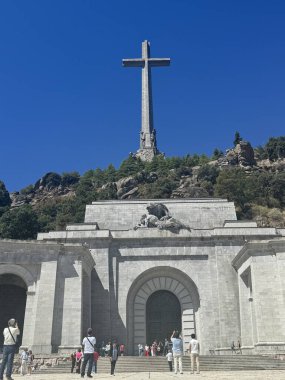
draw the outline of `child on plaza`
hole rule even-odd
[[[33,364],[34,360],[34,356],[31,349],[30,351],[29,349],[28,354],[27,365],[28,375],[31,375],[32,373]]]
[[[170,372],[172,372],[172,368],[173,356],[171,349],[166,355],[166,356],[168,363]]]

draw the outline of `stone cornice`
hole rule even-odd
[[[62,243],[55,241],[32,241],[10,240],[6,239],[4,240],[0,240],[0,263],[5,263],[16,262],[20,264],[29,263],[39,264],[39,263],[47,261],[54,261],[58,260],[59,255],[68,255],[75,259],[83,260],[88,262],[90,266],[94,267],[95,263],[89,250],[89,246],[85,246],[81,243]]]
[[[237,270],[241,267],[241,265],[245,262],[251,257],[256,256],[274,255],[281,252],[285,254],[285,238],[277,238],[274,240],[254,240],[249,242],[241,249],[232,262],[233,267]]]

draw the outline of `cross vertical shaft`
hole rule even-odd
[[[153,126],[153,111],[152,92],[151,67],[166,66],[170,65],[170,59],[166,58],[150,58],[150,44],[147,40],[142,43],[142,58],[136,59],[123,59],[123,67],[142,67],[142,122],[140,136],[140,148],[136,155],[145,161],[150,161],[159,152],[157,148],[156,137],[156,132]]]

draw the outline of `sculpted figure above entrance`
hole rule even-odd
[[[169,230],[173,232],[179,232],[180,229],[184,229],[191,230],[189,226],[172,217],[169,212],[168,208],[162,203],[150,203],[146,208],[149,214],[143,214],[139,223],[133,228],[136,230],[140,228],[155,228]]]

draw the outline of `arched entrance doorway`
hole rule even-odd
[[[3,335],[2,333],[5,327],[7,327],[7,323],[10,318],[15,318],[17,321],[22,334],[23,330],[24,320],[25,313],[27,293],[27,287],[25,283],[19,276],[12,274],[2,274],[0,277],[0,303],[1,307],[0,318],[0,348],[3,344]],[[19,343],[21,346],[22,335],[19,336]]]
[[[170,330],[171,334],[174,328],[178,328],[182,332],[184,347],[188,347],[191,334],[196,332],[196,317],[200,304],[199,294],[196,286],[189,276],[180,270],[172,267],[164,266],[147,269],[139,275],[134,281],[128,292],[126,313],[127,311],[127,343],[130,354],[137,354],[139,344],[151,343],[146,339],[150,339],[147,325],[149,321],[148,310],[148,299],[151,305],[152,295],[160,291],[168,291],[168,293],[164,293],[167,298],[170,292],[178,301],[180,306],[180,325],[177,321],[178,326],[172,326]],[[172,310],[177,310],[179,306],[174,306],[176,301],[173,301]],[[178,317],[172,318],[176,323]],[[155,318],[152,318],[153,322],[155,322]]]
[[[160,290],[155,292],[148,298],[146,306],[146,331],[147,343],[150,344],[155,340],[163,342],[166,337],[169,339],[174,329],[181,331],[181,308],[180,303],[178,299],[172,292],[165,290]]]

